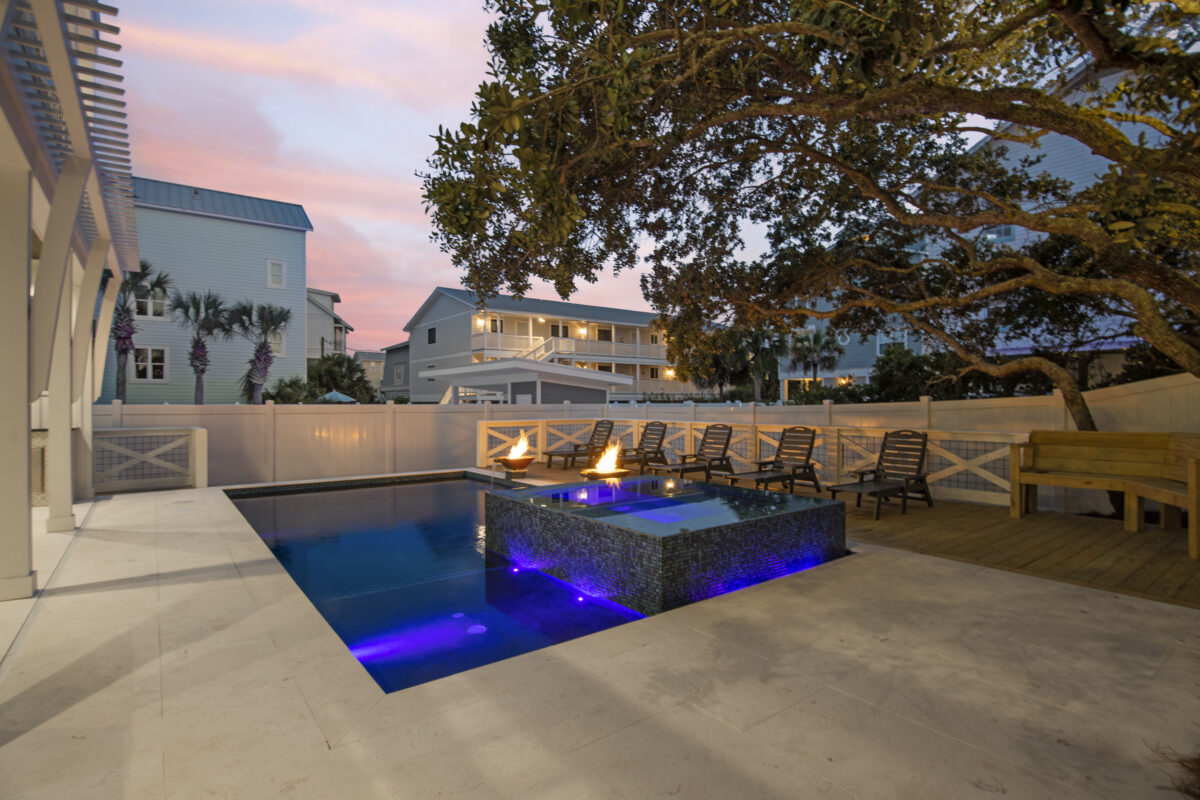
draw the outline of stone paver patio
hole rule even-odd
[[[1200,738],[1200,610],[859,542],[853,557],[564,644],[388,695],[376,687],[219,489],[118,496],[96,500],[37,604],[0,604],[0,631],[14,632],[33,608],[0,667],[0,796],[19,798],[332,798],[632,798],[666,796],[693,798],[1170,798],[1155,746],[1195,753]],[[63,535],[38,533],[39,570],[44,583],[65,541]]]

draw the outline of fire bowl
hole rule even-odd
[[[509,473],[521,473],[523,474],[536,457],[535,455],[528,455],[515,458],[507,457],[499,457],[494,460],[504,466]]]
[[[628,469],[618,469],[602,472],[592,468],[581,470],[581,476],[588,480],[598,480],[627,477],[632,471]]]

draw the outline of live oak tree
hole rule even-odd
[[[1037,369],[1059,386],[1080,429],[1094,427],[1073,369],[1045,356],[991,357],[1004,338],[1061,336],[1081,350],[1114,335],[1113,319],[1183,369],[1200,376],[1200,342],[1191,332],[1200,313],[1200,118],[1195,103],[1200,87],[1200,9],[1193,0],[1156,3],[1098,0],[889,0],[861,6],[848,0],[674,2],[493,0],[498,19],[488,31],[494,73],[479,89],[470,122],[439,133],[424,188],[439,242],[466,271],[466,283],[485,298],[506,289],[521,295],[534,277],[551,281],[565,298],[577,284],[646,261],[653,268],[642,288],[665,319],[789,330],[815,318],[863,334],[898,321],[974,369],[999,378]],[[1083,190],[1042,174],[1034,158],[1007,158],[1002,147],[1037,145],[1057,137],[1069,139],[1112,163],[1109,171]],[[1033,241],[1019,248],[1002,247],[988,234],[1002,225],[1033,233]],[[766,230],[763,253],[746,252],[746,230]],[[968,147],[981,132],[991,134],[989,146]]]

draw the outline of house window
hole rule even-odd
[[[436,364],[431,364],[427,366],[427,369],[436,369]],[[427,382],[432,382],[436,380],[434,377],[427,377]]]
[[[558,324],[550,324],[550,337],[555,338],[562,337],[564,334],[562,330]]]
[[[406,372],[405,365],[397,365],[394,369],[394,383],[398,384],[402,384],[406,383]]]
[[[613,333],[611,329],[598,329],[597,334],[597,340],[603,342],[613,342]]]
[[[135,347],[133,353],[133,380],[140,382],[167,382],[167,348],[150,346],[151,347]]]
[[[166,315],[167,297],[166,291],[162,289],[154,289],[142,288],[135,291],[134,304],[134,312],[136,317],[144,319],[164,319]]]
[[[649,375],[650,379],[655,379],[655,380],[659,378],[659,367],[649,367]]]
[[[886,347],[892,344],[898,344],[907,347],[907,330],[893,331],[885,331],[877,332],[877,356],[882,354]]]
[[[489,328],[492,333],[503,333],[504,327],[502,319],[494,318],[490,319]]]
[[[437,340],[437,336],[436,327],[430,327],[427,331],[427,344],[436,344]]]
[[[659,344],[659,335],[656,333],[650,333],[650,344],[655,345]]]
[[[992,226],[984,230],[985,234],[988,239],[999,242],[1012,241],[1014,238],[1014,229],[1012,224],[1006,225]]]
[[[610,364],[597,364],[597,371],[604,372],[613,373],[613,366]]]
[[[269,338],[269,342],[273,355],[280,357],[285,356],[285,340],[282,332],[272,332]]]
[[[267,260],[267,284],[268,288],[286,288],[286,281],[285,262],[277,260]]]

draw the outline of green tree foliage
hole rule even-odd
[[[705,329],[676,324],[667,326],[668,359],[675,364],[678,376],[702,389],[715,389],[721,394],[726,387],[748,385],[751,391],[746,399],[757,402],[778,397],[778,357],[785,349],[782,336],[766,329],[725,328]]]
[[[137,331],[136,315],[150,313],[150,304],[155,301],[165,302],[172,283],[171,279],[167,273],[156,270],[148,261],[141,260],[139,272],[125,272],[122,278],[114,307],[111,330],[111,336],[116,356],[115,397],[123,402],[127,399],[128,358],[135,348],[134,337]],[[139,303],[143,304],[143,308],[139,309]]]
[[[177,291],[171,296],[170,311],[180,325],[191,329],[192,338],[187,361],[195,374],[194,405],[204,404],[204,390],[203,377],[209,365],[208,341],[226,327],[226,309],[223,299],[214,292],[199,293],[195,292],[182,293]]]
[[[264,400],[271,400],[278,404],[296,404],[316,402],[318,395],[307,381],[299,376],[290,376],[292,377],[278,379],[270,389],[265,389],[263,393]]]
[[[830,370],[834,369],[845,352],[845,348],[840,344],[834,336],[820,330],[794,337],[791,342],[790,353],[790,368],[794,370],[802,366],[806,372],[810,371],[815,382],[818,378],[820,369]]]
[[[1093,427],[1075,373],[1041,354],[993,359],[1004,325],[1026,323],[1043,344],[1110,337],[1098,324],[1073,332],[1067,322],[1115,318],[1184,370],[1200,375],[1200,343],[1179,325],[1200,315],[1200,117],[1195,104],[1200,88],[1200,17],[1193,2],[1131,3],[1121,0],[990,0],[967,4],[946,0],[883,0],[878,3],[602,0],[493,0],[499,18],[489,31],[494,77],[480,86],[469,123],[439,133],[424,186],[439,242],[484,299],[506,289],[521,295],[534,277],[549,280],[565,298],[577,283],[639,263],[646,236],[652,241],[644,290],[662,316],[695,326],[794,329],[810,318],[829,320],[833,330],[869,332],[899,321],[979,371],[1001,378],[1037,370],[1061,388],[1080,429]],[[1098,184],[1082,191],[1041,174],[1035,159],[1006,159],[1002,144],[1035,144],[1048,137],[1066,137],[1112,163]],[[1017,249],[998,246],[987,233],[999,225],[1031,232],[1045,243]],[[767,251],[747,262],[742,233],[748,223],[767,229]],[[993,132],[993,146],[969,149],[968,138],[982,130]]]
[[[326,355],[308,364],[308,384],[317,398],[331,391],[337,391],[353,398],[360,403],[373,403],[378,401],[378,395],[368,379],[361,363],[352,357],[341,353],[335,353]]]
[[[290,321],[291,310],[285,307],[268,304],[256,304],[246,299],[235,304],[228,309],[223,330],[226,337],[238,335],[250,342],[254,347],[247,370],[242,379],[242,397],[252,404],[261,404],[263,400],[263,388],[268,378],[274,355],[271,345],[272,338],[285,332]]]

